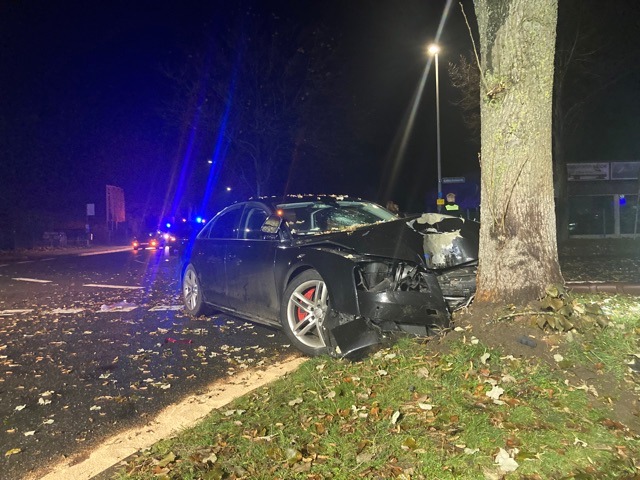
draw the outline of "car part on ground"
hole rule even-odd
[[[343,196],[291,196],[284,199],[262,198],[232,205],[221,211],[201,231],[185,258],[183,278],[183,296],[189,312],[197,316],[205,305],[247,319],[282,328],[295,346],[308,355],[327,353],[337,357],[354,356],[398,333],[428,335],[449,327],[451,311],[470,302],[475,290],[479,225],[475,222],[439,214],[429,214],[400,218],[376,204]]]

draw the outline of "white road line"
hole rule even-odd
[[[36,261],[34,260],[27,260],[25,261],[15,262],[16,266],[18,264],[22,264],[33,263]]]
[[[75,314],[84,312],[86,310],[83,308],[70,308],[66,309],[62,308],[57,308],[55,309],[45,313],[52,314]]]
[[[32,309],[11,309],[9,310],[0,310],[0,316],[9,316],[11,315],[28,313],[35,311]]]
[[[169,306],[156,306],[152,308],[151,308],[147,310],[151,312],[160,311],[179,311],[183,309],[185,307],[182,305],[171,305]]]
[[[129,312],[141,307],[136,305],[126,306],[108,306],[104,305],[99,311],[93,313],[99,313],[120,312]]]
[[[50,283],[53,281],[49,280],[45,280],[29,278],[17,277],[11,279],[14,279],[12,280],[20,281],[36,283]]]
[[[1,264],[0,267],[5,267],[9,266],[9,264]]]
[[[42,262],[55,260],[55,257],[51,257],[49,258],[42,259],[39,261],[43,261]]]
[[[115,289],[127,289],[131,290],[142,289],[145,287],[139,286],[127,286],[123,285],[93,284],[83,284],[84,287],[106,288]]]
[[[124,247],[118,247],[111,249],[101,251],[91,252],[81,253],[77,255],[79,256],[89,256],[100,255],[104,254],[121,252],[131,250],[132,248],[128,246]]]

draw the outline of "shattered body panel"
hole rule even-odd
[[[475,291],[478,229],[476,223],[445,215],[427,214],[410,218],[398,218],[375,204],[336,197],[303,203],[308,200],[299,196],[284,202],[247,202],[252,208],[261,204],[268,215],[264,238],[231,240],[203,239],[200,243],[218,245],[215,255],[224,257],[225,275],[229,276],[238,272],[251,276],[245,281],[237,276],[228,280],[226,288],[203,288],[204,292],[225,292],[224,298],[213,301],[205,296],[205,302],[236,315],[263,323],[286,326],[286,309],[310,303],[314,290],[308,296],[289,292],[305,272],[316,271],[329,295],[326,313],[311,309],[317,322],[317,329],[327,352],[334,356],[349,356],[382,342],[393,331],[426,336],[449,326],[451,309],[469,301]],[[329,214],[345,224],[327,230],[326,223],[319,226]],[[199,258],[208,258],[195,241],[194,254]],[[203,260],[191,263],[197,271],[207,270]],[[246,289],[256,275],[261,278],[254,289]],[[249,258],[255,269],[247,269],[246,262]],[[262,299],[247,298],[247,295],[262,295]],[[270,275],[274,288],[266,288]],[[262,306],[251,311],[249,304]],[[220,265],[209,258],[210,265]]]
[[[426,266],[432,269],[444,269],[467,264],[477,261],[479,244],[479,223],[472,221],[468,221],[462,218],[432,213],[427,213],[409,222],[410,227],[423,234],[423,244]]]

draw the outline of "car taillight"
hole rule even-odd
[[[136,240],[135,242],[134,240],[133,245],[135,247],[139,246],[139,244]]]
[[[157,246],[157,241],[155,240],[153,240],[149,243],[151,243],[151,246]]]

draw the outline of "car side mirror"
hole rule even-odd
[[[265,220],[261,228],[261,231],[266,234],[277,234],[281,227],[283,221],[282,217],[278,216],[279,215],[272,214]]]

